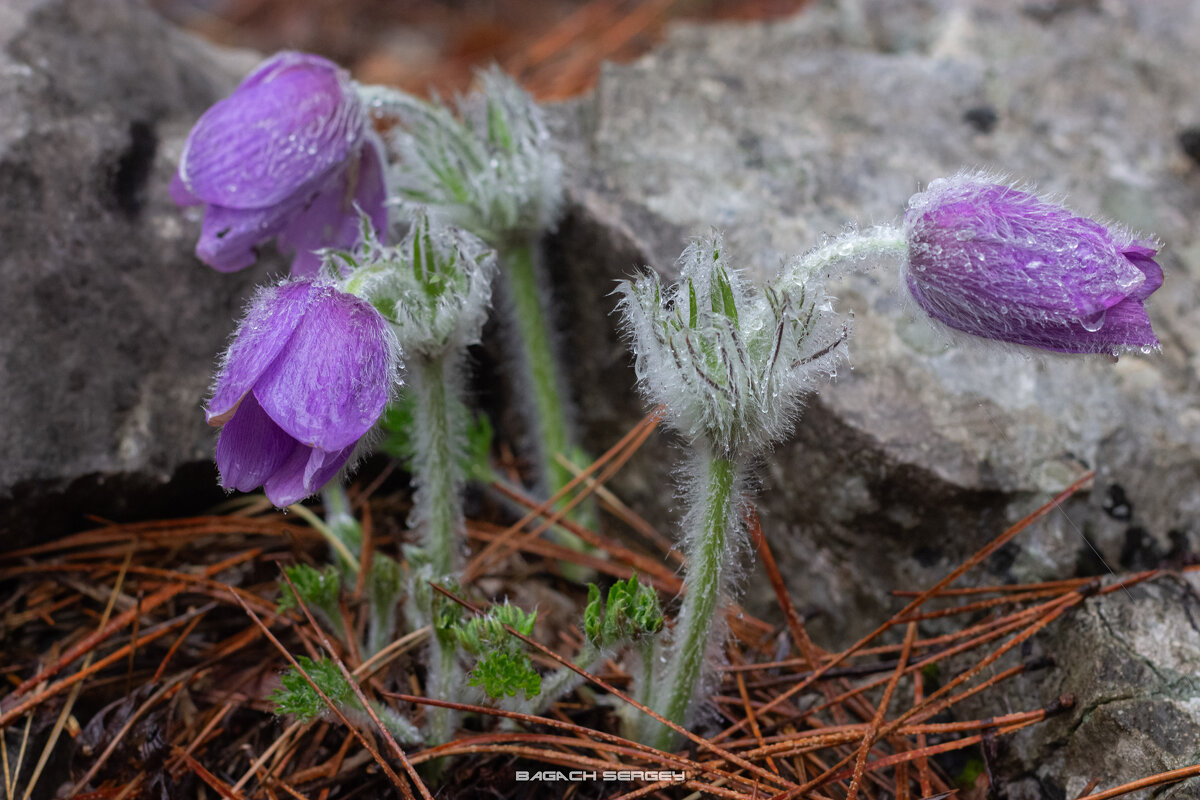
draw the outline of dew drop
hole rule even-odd
[[[1101,311],[1096,314],[1081,319],[1080,322],[1082,326],[1086,331],[1093,332],[1099,331],[1105,321],[1106,311]]]

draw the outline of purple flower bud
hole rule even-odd
[[[951,327],[982,337],[1065,353],[1115,353],[1131,349],[1149,350],[1160,347],[1142,302],[1163,283],[1162,270],[1153,259],[1157,248],[1126,233],[1077,216],[1062,206],[1009,186],[996,184],[983,175],[962,174],[953,178],[936,180],[910,200],[903,224],[908,244],[907,284],[917,303],[932,317]]]
[[[331,284],[302,279],[259,290],[224,359],[206,412],[209,424],[223,426],[215,452],[223,488],[249,491],[261,485],[276,506],[287,506],[316,492],[347,463],[358,441],[373,427],[387,405],[399,366],[398,349],[387,323],[373,306],[360,298],[342,292]]]
[[[277,236],[281,249],[297,252],[291,269],[294,275],[314,275],[321,262],[311,251],[325,247],[352,248],[360,235],[356,205],[369,217],[381,237],[386,234],[384,164],[378,139],[368,126],[364,109],[347,74],[325,58],[285,51],[270,58],[242,82],[232,95],[208,109],[189,134],[170,193],[177,204],[207,206],[196,256],[223,273],[242,269],[256,261],[255,247]]]

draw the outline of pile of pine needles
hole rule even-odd
[[[8,689],[0,700],[0,770],[5,798],[67,797],[76,800],[200,797],[324,800],[357,797],[684,797],[828,799],[985,797],[987,777],[973,787],[959,787],[942,765],[946,753],[968,750],[987,756],[995,740],[1073,706],[1074,698],[988,718],[959,719],[950,713],[970,698],[1038,665],[1021,661],[1023,643],[1094,598],[1157,577],[1160,569],[1105,580],[1082,578],[1035,584],[952,588],[957,581],[1091,480],[1090,474],[1001,534],[929,589],[895,593],[909,602],[869,634],[840,653],[825,652],[809,639],[755,516],[748,521],[754,544],[775,590],[777,625],[731,607],[728,658],[703,736],[690,732],[678,752],[662,752],[617,736],[615,706],[636,703],[623,692],[630,678],[615,661],[587,677],[585,687],[541,717],[423,697],[418,655],[429,630],[411,631],[369,660],[329,639],[303,609],[278,612],[282,563],[324,560],[324,540],[310,527],[253,497],[212,516],[101,527],[0,556],[0,672]],[[679,557],[665,538],[612,495],[604,485],[654,431],[660,418],[650,414],[550,502],[538,503],[511,488],[493,487],[529,513],[508,525],[498,511],[468,524],[473,550],[460,595],[499,598],[518,583],[542,579],[584,604],[582,589],[556,577],[559,562],[572,561],[615,579],[637,574],[670,600],[680,590]],[[446,744],[403,750],[380,725],[355,728],[334,710],[308,724],[276,717],[269,696],[295,655],[332,657],[360,692],[415,718],[433,704],[468,711],[468,729]],[[351,493],[364,527],[363,576],[375,551],[399,556],[405,494],[376,495],[385,475]],[[685,782],[515,782],[515,770],[670,771],[685,773]],[[569,507],[592,494],[630,534],[625,545],[562,519]],[[560,653],[578,650],[578,630],[565,628],[527,643],[543,666],[569,663]],[[1083,796],[1100,800],[1198,775],[1194,765]],[[601,550],[605,557],[579,555],[540,536],[555,523],[564,525]],[[348,630],[360,630],[366,614],[359,585],[348,592],[342,610]],[[438,759],[450,759],[438,785],[425,780]]]

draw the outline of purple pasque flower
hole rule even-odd
[[[1136,240],[1128,233],[1076,215],[1060,205],[979,174],[964,174],[934,181],[911,199],[903,222],[908,245],[906,282],[916,302],[932,317],[953,328],[981,337],[1065,353],[1114,353],[1135,348],[1147,353],[1160,346],[1142,302],[1163,284],[1163,272],[1153,258],[1158,250],[1154,244]]]
[[[380,237],[386,235],[386,195],[381,144],[368,124],[364,108],[347,73],[325,58],[302,53],[282,52],[265,61],[227,98],[210,107],[189,133],[170,192],[177,205],[206,205],[197,257],[222,273],[238,270],[253,264],[258,246],[275,237],[283,250],[297,252],[292,267],[293,275],[314,275],[322,262],[312,251],[326,247],[349,249],[357,243],[360,229],[356,205],[369,217]]]
[[[296,279],[258,291],[226,354],[206,410],[209,424],[223,426],[215,452],[223,488],[250,491],[261,485],[275,506],[287,506],[315,493],[347,463],[357,444],[375,424],[388,402],[399,368],[398,347],[387,323],[373,305],[330,284],[309,279]]]

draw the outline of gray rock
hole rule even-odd
[[[1200,515],[1200,409],[1197,405],[1200,245],[1193,222],[1200,205],[1200,170],[1179,145],[1181,131],[1200,122],[1200,94],[1191,65],[1200,62],[1200,7],[1191,2],[989,4],[927,1],[822,4],[782,24],[678,28],[665,46],[632,65],[607,68],[593,95],[555,110],[556,123],[567,144],[573,207],[554,245],[571,332],[576,384],[592,448],[606,447],[646,410],[631,393],[630,361],[610,318],[612,282],[646,263],[669,275],[687,237],[717,226],[746,269],[762,274],[844,228],[898,220],[909,197],[925,182],[970,166],[1007,172],[1067,197],[1077,212],[1113,218],[1162,238],[1166,286],[1148,305],[1164,346],[1161,355],[1106,358],[1033,357],[936,335],[905,303],[891,264],[838,285],[839,307],[856,314],[850,368],[812,400],[791,441],[761,469],[763,522],[796,598],[809,608],[817,641],[836,648],[870,629],[897,606],[889,591],[928,585],[1019,518],[1092,468],[1096,483],[989,561],[977,580],[1033,580],[1109,571],[1191,554]],[[614,484],[624,499],[666,528],[674,524],[668,487],[672,458],[659,436]],[[765,581],[751,581],[747,602],[758,609],[771,603]]]
[[[1074,708],[1041,724],[997,739],[999,759],[993,774],[1002,775],[1001,795],[1009,800],[1038,800],[1054,796],[1077,797],[1091,780],[1097,780],[1096,792],[1162,772],[1200,763],[1200,594],[1200,582],[1193,572],[1185,578],[1170,577],[1091,599],[1038,641],[1038,648],[1053,657],[1056,667],[1048,672],[1028,673],[959,710],[965,715],[994,715],[997,702],[1019,712],[1051,704],[1064,693],[1075,696]],[[1200,779],[1191,778],[1164,789],[1140,791],[1127,797],[1144,800],[1152,796],[1177,800],[1200,797]]]
[[[136,0],[21,0],[0,4],[0,274],[5,290],[0,296],[0,446],[0,548],[8,548],[85,523],[84,513],[121,517],[159,512],[194,490],[211,492],[215,484],[210,464],[213,434],[204,424],[201,408],[213,367],[251,283],[264,273],[223,276],[203,266],[191,253],[200,227],[171,204],[166,190],[185,135],[200,113],[234,87],[254,60],[218,51],[170,28]]]

